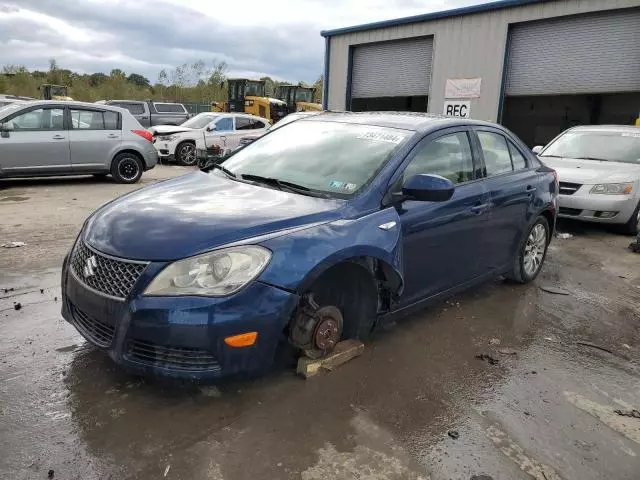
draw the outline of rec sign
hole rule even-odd
[[[470,118],[470,101],[445,100],[444,105],[443,114],[447,116],[451,116],[465,118]]]

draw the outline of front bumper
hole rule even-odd
[[[80,333],[90,343],[105,350],[114,361],[133,373],[205,380],[237,375],[241,373],[260,372],[270,367],[284,328],[288,322],[297,304],[297,296],[273,286],[255,281],[236,294],[225,298],[199,297],[144,297],[142,293],[151,280],[165,265],[157,263],[149,264],[126,300],[119,300],[106,296],[87,287],[69,267],[69,262],[66,258],[62,274],[62,314]],[[224,338],[247,332],[258,332],[257,342],[253,346],[233,349],[224,342]]]
[[[564,218],[573,218],[579,220],[593,222],[613,224],[624,224],[629,221],[635,210],[640,200],[632,195],[618,195],[590,194],[589,191],[592,185],[584,185],[572,195],[558,195],[559,212],[558,216]],[[615,215],[611,216],[607,212],[615,212]]]

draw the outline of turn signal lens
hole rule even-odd
[[[224,338],[224,340],[227,345],[234,348],[240,348],[247,347],[251,346],[255,344],[258,336],[258,332],[248,332],[246,333]]]

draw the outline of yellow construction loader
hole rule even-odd
[[[315,111],[322,111],[322,105],[318,103],[313,102],[315,94],[315,88],[311,87],[306,87],[298,85],[279,85],[276,90],[276,96],[277,98],[286,102],[290,112]]]
[[[214,112],[238,112],[256,115],[264,118],[268,120],[273,124],[288,114],[287,104],[283,101],[265,96],[265,88],[266,82],[261,80],[239,79],[227,79],[228,96],[228,102],[212,102],[211,109]]]

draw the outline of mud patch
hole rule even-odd
[[[30,197],[20,196],[7,196],[5,197],[0,197],[0,202],[20,202],[29,200]]]

